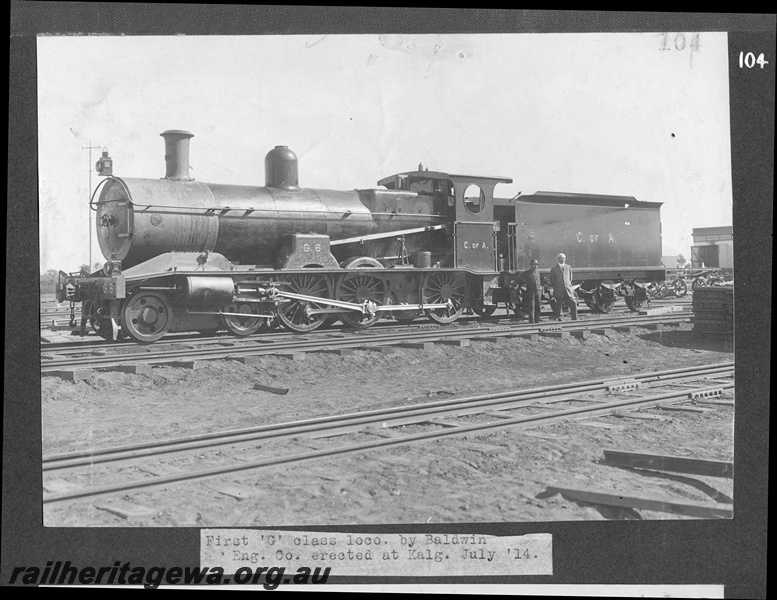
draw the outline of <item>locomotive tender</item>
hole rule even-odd
[[[107,152],[97,164],[98,173],[105,175],[98,199],[90,204],[96,213],[97,239],[107,263],[93,274],[60,274],[57,291],[58,301],[82,302],[81,334],[88,322],[107,340],[124,334],[140,343],[150,343],[173,331],[214,332],[223,328],[240,337],[277,323],[294,332],[307,332],[338,319],[350,327],[366,328],[385,316],[405,323],[423,315],[438,323],[452,323],[467,309],[488,317],[502,301],[520,314],[521,288],[510,284],[533,257],[540,260],[546,274],[559,251],[568,254],[578,292],[592,310],[607,312],[619,294],[634,311],[647,300],[645,282],[662,280],[659,203],[640,202],[630,197],[541,193],[509,199],[494,199],[495,186],[512,182],[510,178],[457,175],[423,169],[396,174],[378,181],[380,188],[346,191],[300,188],[296,155],[285,146],[277,146],[266,155],[264,187],[200,183],[189,177],[189,131],[163,131],[167,175],[161,180],[115,177]]]

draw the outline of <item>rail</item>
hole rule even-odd
[[[729,382],[716,381],[713,386],[696,385],[686,389],[656,395],[622,398],[611,401],[587,400],[586,405],[530,415],[511,416],[506,413],[497,414],[487,411],[505,411],[536,404],[551,404],[579,399],[572,397],[585,392],[604,391],[614,386],[614,380],[597,380],[448,400],[433,403],[378,410],[183,438],[150,443],[49,456],[43,458],[44,472],[134,459],[196,449],[210,448],[269,439],[293,440],[301,436],[332,437],[377,426],[381,429],[409,424],[439,425],[440,429],[359,443],[325,448],[311,452],[278,456],[195,471],[177,473],[133,481],[127,481],[44,496],[43,503],[47,504],[206,478],[232,473],[306,461],[453,436],[487,432],[508,427],[527,428],[572,419],[583,419],[610,413],[688,401],[694,398],[733,389],[733,379]],[[643,374],[630,378],[642,384],[658,383],[665,385],[688,379],[733,376],[733,363],[717,364]],[[434,421],[440,417],[484,414],[494,417],[493,421],[471,424],[454,424]]]
[[[690,321],[690,315],[678,313],[629,318],[598,319],[590,322],[577,321],[543,324],[518,324],[500,327],[485,327],[408,331],[404,330],[388,333],[360,333],[352,335],[342,334],[336,337],[323,338],[273,342],[249,339],[226,347],[210,348],[163,349],[105,356],[75,356],[68,358],[45,358],[45,350],[42,358],[41,371],[44,376],[66,370],[105,368],[123,365],[159,365],[183,361],[232,359],[295,352],[308,352],[337,349],[354,349],[368,347],[380,347],[412,342],[433,342],[451,340],[492,338],[561,333],[574,334],[582,332],[601,332],[609,329],[645,326],[653,327]],[[128,348],[127,344],[118,344],[114,348]]]

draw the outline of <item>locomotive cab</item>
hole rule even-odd
[[[422,195],[436,195],[445,197],[445,215],[453,227],[453,267],[466,269],[479,272],[498,272],[497,235],[499,227],[494,221],[494,188],[500,183],[512,183],[512,179],[503,177],[489,177],[451,174],[419,168],[419,170],[401,173],[382,179],[377,183],[391,190],[405,190]]]
[[[464,222],[493,222],[494,188],[498,183],[512,183],[512,178],[460,175],[426,170],[399,173],[380,180],[378,184],[390,190],[404,190],[424,195],[442,195],[446,198],[447,214],[452,220]]]

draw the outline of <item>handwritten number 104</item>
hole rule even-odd
[[[661,50],[665,51],[672,50],[672,45],[675,50],[682,51],[687,47],[692,51],[698,51],[700,47],[700,35],[697,33],[692,35],[689,42],[684,33],[675,33],[672,39],[670,33],[662,33],[663,41]]]

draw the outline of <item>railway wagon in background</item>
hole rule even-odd
[[[638,201],[635,197],[551,192],[538,192],[509,199],[495,198],[495,219],[499,224],[499,249],[505,260],[505,270],[511,272],[527,270],[532,259],[538,260],[545,280],[559,253],[564,253],[573,270],[573,284],[579,297],[595,312],[608,312],[618,296],[623,296],[629,308],[636,311],[647,301],[646,284],[665,279],[665,270],[661,262],[662,249],[660,211],[661,203]],[[544,296],[550,300],[550,287],[545,285]]]
[[[106,340],[125,335],[140,343],[151,343],[174,331],[213,333],[222,328],[240,337],[278,324],[291,331],[304,333],[338,320],[354,328],[366,328],[385,317],[405,323],[424,316],[437,323],[454,323],[468,308],[481,315],[491,315],[499,301],[520,310],[522,290],[510,285],[532,257],[546,262],[560,250],[567,253],[580,281],[580,294],[595,310],[608,311],[617,294],[624,295],[633,309],[646,299],[643,282],[665,277],[659,263],[660,239],[658,205],[603,197],[566,196],[566,203],[537,198],[495,202],[495,186],[513,181],[509,178],[452,174],[420,168],[381,179],[377,188],[342,191],[300,187],[297,156],[285,146],[277,146],[265,156],[265,186],[200,183],[189,177],[189,131],[171,130],[164,133],[166,174],[162,179],[114,177],[112,161],[106,152],[96,168],[106,178],[95,191],[96,235],[106,263],[97,273],[59,273],[58,300],[82,303],[81,334],[88,322]],[[584,244],[578,235],[594,236]],[[653,215],[645,222],[639,215]]]

